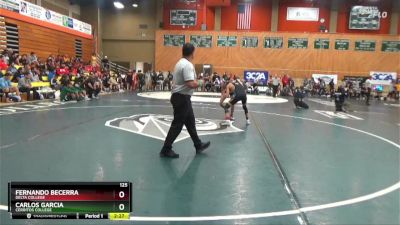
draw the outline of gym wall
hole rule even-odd
[[[105,9],[101,9],[100,14],[101,23],[100,24],[101,35],[99,37],[102,41],[102,48],[103,54],[108,56],[112,61],[129,63],[131,68],[135,68],[135,62],[143,62],[154,63],[155,34],[155,30],[159,28],[161,17],[162,4],[157,0],[149,0],[145,1],[142,1],[139,8],[126,7],[124,10],[117,10],[113,8]]]
[[[156,47],[155,52],[156,64],[156,70],[168,71],[173,70],[174,66],[181,56],[181,47],[170,47],[164,46],[164,34],[184,34],[188,43],[190,35],[213,35],[213,42],[211,48],[197,48],[195,54],[194,64],[211,64],[216,72],[222,73],[225,72],[232,73],[243,76],[243,70],[266,70],[272,73],[281,75],[285,73],[297,78],[310,77],[312,73],[334,74],[338,74],[340,78],[346,75],[363,76],[369,76],[369,71],[394,71],[400,74],[400,54],[397,52],[381,52],[381,44],[383,40],[395,40],[399,41],[399,36],[379,35],[330,34],[312,33],[292,33],[282,32],[278,33],[264,32],[222,32],[208,31],[204,32],[200,31],[193,32],[185,31],[156,31]],[[219,35],[225,35],[238,36],[238,45],[235,47],[217,47],[216,40]],[[355,51],[354,40],[376,40],[376,50],[371,52],[363,51]],[[267,49],[263,47],[264,37],[283,37],[284,43],[282,49]],[[308,49],[288,49],[288,38],[308,38]],[[258,48],[245,48],[241,47],[241,40],[243,36],[257,36],[259,41]],[[328,50],[314,49],[314,40],[317,38],[330,38],[330,47]],[[342,39],[350,39],[349,50],[334,50],[335,39]]]
[[[61,30],[65,30],[65,32],[50,28],[55,25],[50,25],[47,23],[38,21],[36,25],[34,20],[26,17],[24,21],[24,16],[5,10],[1,10],[0,14],[5,17],[5,22],[11,24],[17,25],[19,32],[19,46],[20,54],[28,54],[31,52],[35,52],[40,58],[45,59],[51,54],[66,54],[71,57],[76,55],[75,46],[75,40],[82,40],[82,59],[85,61],[90,61],[93,50],[93,39],[88,37],[83,37],[77,34],[78,32],[72,30],[68,30],[68,28],[60,28]]]

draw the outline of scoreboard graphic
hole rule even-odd
[[[350,14],[349,25],[349,29],[370,30],[379,30],[380,28],[380,22],[381,14],[378,7],[374,6],[353,6],[351,9]]]
[[[128,182],[37,182],[10,182],[8,185],[8,209],[12,219],[100,219],[123,220],[128,220],[132,209],[132,184]]]

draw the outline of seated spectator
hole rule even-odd
[[[62,87],[60,91],[60,100],[63,101],[67,101],[78,100],[78,94],[74,88],[71,82],[67,82],[69,83],[67,85]]]
[[[300,108],[308,109],[309,107],[303,100],[305,96],[305,93],[304,88],[302,85],[300,88],[298,87],[295,88],[294,93],[294,102],[295,106],[297,109]]]
[[[7,64],[4,56],[2,54],[0,57],[0,71],[6,71],[8,69],[8,65]],[[5,75],[4,73],[3,75]]]
[[[6,94],[5,95],[7,103],[8,102],[17,101],[21,101],[20,93],[17,87],[13,87],[11,81],[12,74],[8,72],[9,73],[6,73],[4,77],[0,78],[0,93]],[[10,97],[9,94],[13,94],[11,93],[16,93],[15,97]]]
[[[126,83],[126,76],[128,75],[124,74],[121,74],[117,75],[117,76],[116,80],[120,88],[123,89],[125,88],[127,84]]]
[[[84,75],[78,74],[75,80],[74,81],[74,86],[77,87],[78,87],[84,90],[85,89],[84,85],[85,79]]]
[[[25,53],[24,55],[22,55],[20,59],[20,64],[21,62],[22,66],[25,66],[30,64],[28,57]]]
[[[56,89],[54,90],[59,90],[60,88],[60,84],[61,84],[58,79],[60,78],[58,77],[60,76],[56,75],[50,80],[50,84],[51,88]]]
[[[111,76],[109,80],[109,84],[112,91],[119,91],[119,85],[114,76]]]
[[[89,77],[84,81],[86,92],[89,98],[92,99],[93,97],[97,99],[99,94],[101,90],[101,88],[98,84],[98,83],[97,79],[93,73],[91,73]]]
[[[39,99],[39,95],[37,91],[37,88],[33,88],[31,82],[32,84],[32,77],[29,71],[25,71],[24,73],[24,77],[20,78],[18,82],[18,87],[20,92],[24,92],[27,93],[27,99],[30,100],[30,96],[31,96],[30,92],[33,91],[34,96],[33,96],[32,100],[37,99]]]
[[[14,80],[15,74],[18,72],[16,71],[20,71],[21,73],[22,69],[22,68],[17,69],[15,66],[16,65],[12,62],[8,68],[7,71],[11,73],[14,77],[13,78]]]
[[[110,75],[105,75],[102,80],[104,89],[104,91],[109,92],[110,90],[110,81],[109,83],[110,79]]]
[[[38,62],[38,58],[34,52],[31,52],[30,56],[29,57],[29,62],[31,63]]]
[[[34,82],[40,82],[41,80],[39,74],[40,73],[36,70],[33,71],[32,80]]]
[[[97,56],[95,52],[94,52],[91,57],[91,65],[92,67],[96,67],[97,65]]]
[[[65,65],[64,63],[60,65],[62,66],[56,69],[56,74],[60,75],[61,76],[65,75],[69,75],[69,70],[67,66],[66,67],[66,63]]]

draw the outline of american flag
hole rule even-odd
[[[238,7],[238,12],[237,29],[240,30],[246,30],[250,29],[251,25],[251,5],[250,3],[246,3],[244,4],[239,4]]]

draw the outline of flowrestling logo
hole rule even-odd
[[[169,115],[151,114],[140,114],[127,117],[117,118],[110,120],[105,123],[105,126],[149,137],[160,140],[165,140],[171,124],[173,117]],[[221,125],[221,121],[217,120],[197,118],[196,121],[196,128],[199,136],[221,134],[240,132],[244,130],[242,130],[233,126]],[[185,126],[181,133],[178,137],[175,142],[178,142],[190,137],[190,136]]]
[[[256,82],[260,82],[261,81],[265,85],[268,80],[268,71],[244,71],[244,77],[246,81]]]

